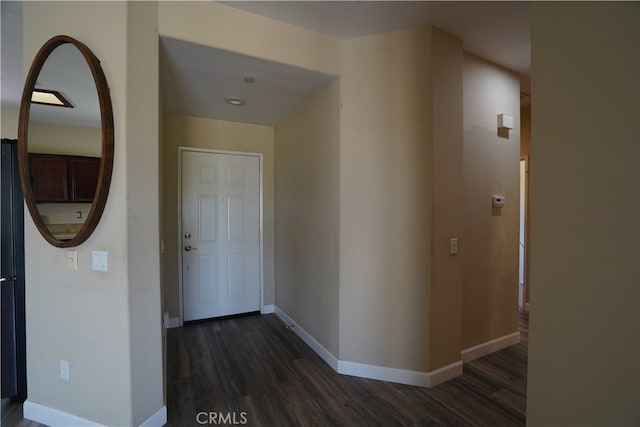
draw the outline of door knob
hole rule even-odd
[[[192,246],[191,245],[187,245],[184,247],[185,251],[197,250],[197,248],[192,248]]]

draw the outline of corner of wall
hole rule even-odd
[[[465,243],[464,239],[462,211],[463,165],[463,46],[462,39],[433,27],[431,43],[431,88],[432,92],[431,131],[433,181],[432,186],[432,216],[430,225],[432,229],[429,343],[429,369],[433,370],[460,361],[463,300],[463,262]],[[450,253],[450,238],[455,238],[460,241],[462,250],[454,255]]]
[[[138,425],[162,408],[164,403],[163,388],[163,376],[162,317],[160,279],[160,228],[159,217],[160,205],[158,180],[160,143],[158,109],[160,100],[159,87],[159,40],[157,32],[158,6],[157,2],[127,2],[127,87],[136,89],[127,91],[127,142],[126,148],[127,176],[127,248],[129,287],[129,313],[131,374],[132,424]]]

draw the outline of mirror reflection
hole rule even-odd
[[[33,96],[29,115],[27,147],[30,177],[35,203],[44,223],[50,232],[57,240],[66,241],[75,237],[82,227],[91,210],[98,180],[102,148],[101,117],[97,89],[89,66],[79,49],[70,42],[55,48],[46,60],[37,78],[34,92],[42,92],[56,103],[69,105],[49,105],[37,103]],[[56,95],[64,101],[56,101],[52,93]]]

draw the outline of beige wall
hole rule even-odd
[[[534,94],[532,109],[533,137],[531,171],[530,260],[531,298],[527,417],[530,426],[567,425],[636,425],[640,424],[639,365],[639,217],[639,107],[640,9],[637,3],[599,3],[534,3],[532,7],[532,70]]]
[[[464,54],[464,112],[463,189],[464,241],[460,244],[464,253],[464,281],[462,347],[468,348],[518,331],[518,251],[520,126],[519,83],[518,76],[470,54]],[[514,117],[514,129],[510,130],[508,137],[498,136],[497,117],[501,112]],[[505,207],[496,209],[492,208],[491,194],[500,194],[506,197]]]
[[[149,177],[157,176],[157,165],[147,159],[157,157],[157,123],[144,111],[153,105],[157,84],[154,62],[157,58],[150,35],[134,44],[127,43],[127,36],[134,28],[153,35],[155,27],[139,15],[153,13],[153,4],[139,14],[135,12],[140,5],[103,2],[99,3],[25,2],[23,6],[25,70],[29,67],[36,52],[48,38],[58,34],[67,34],[86,43],[100,60],[110,87],[115,121],[115,158],[110,193],[101,222],[88,240],[77,248],[79,266],[77,272],[66,268],[66,251],[49,245],[39,234],[29,216],[25,217],[27,356],[29,401],[34,402],[107,425],[137,425],[162,407],[161,341],[157,244],[157,209],[152,208],[159,189],[147,185]],[[109,271],[105,273],[91,271],[91,250],[104,250],[109,252]],[[70,381],[60,381],[58,370],[60,358],[70,361]],[[146,107],[141,109],[131,98],[138,90]],[[129,69],[128,60],[142,61]],[[137,244],[128,239],[139,238]]]
[[[180,313],[178,279],[178,201],[177,197],[178,171],[178,146],[208,149],[262,153],[264,170],[263,183],[263,199],[264,297],[264,304],[274,304],[275,293],[274,274],[274,131],[273,127],[168,114],[163,117],[163,166],[162,177],[163,199],[163,222],[162,233],[164,242],[163,267],[163,282],[165,302],[165,310],[173,317],[178,317]]]
[[[41,203],[37,205],[38,210],[43,217],[45,224],[61,224],[84,223],[92,205],[91,203]],[[82,211],[82,218],[76,218],[76,211]]]
[[[60,154],[74,155],[94,157],[100,157],[102,150],[101,128],[76,126],[43,122],[29,121],[28,144],[29,152],[39,153]]]
[[[159,6],[159,33],[166,36],[247,55],[334,75],[338,75],[340,71],[340,41],[322,34],[266,18],[212,1],[160,1]]]
[[[40,236],[29,215],[25,215],[26,305],[28,386],[29,400],[101,423],[125,425],[131,422],[130,356],[127,295],[128,288],[126,248],[126,158],[124,150],[116,150],[110,196],[101,222],[90,239],[78,248],[78,272],[66,269],[66,251],[52,247]],[[116,127],[115,146],[126,144],[126,95],[126,39],[126,5],[122,3],[105,3],[81,4],[24,2],[23,7],[24,62],[27,71],[35,54],[45,41],[56,34],[69,34],[85,42],[102,61],[102,65],[111,89]],[[90,270],[91,250],[109,250],[109,272],[104,275]],[[70,361],[70,382],[59,380],[57,367],[61,358]]]
[[[438,29],[432,29],[431,50],[430,54],[431,62],[432,117],[425,118],[430,124],[431,130],[433,180],[432,185],[433,209],[431,227],[432,231],[432,263],[430,296],[429,347],[428,371],[432,371],[460,360],[462,317],[463,267],[464,247],[462,204],[463,174],[462,164],[463,146],[463,44],[461,39]],[[449,240],[458,236],[462,251],[452,256],[449,252]]]
[[[340,85],[336,78],[290,117],[276,127],[275,134],[276,162],[276,278],[277,282],[276,305],[290,316],[334,355],[338,355],[338,335],[339,315],[338,311],[339,259],[339,198],[340,162],[339,155]]]
[[[419,29],[351,39],[343,42],[341,83],[340,148],[340,359],[382,366],[424,371],[428,361],[429,293],[431,265],[431,201],[432,163],[428,121],[430,109],[429,29]]]
[[[159,40],[157,32],[157,2],[128,2],[127,31],[127,142],[126,146],[127,168],[127,249],[129,288],[128,297],[130,330],[129,335],[131,374],[132,425],[139,425],[164,405],[163,384],[161,287],[160,268],[159,175],[160,171],[159,156],[160,147],[159,128]]]
[[[19,111],[14,109],[6,108],[2,108],[0,111],[1,115],[0,119],[1,133],[0,137],[2,138],[17,139],[18,129],[18,123]]]

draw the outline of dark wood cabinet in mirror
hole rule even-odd
[[[113,167],[114,149],[113,118],[111,101],[107,82],[99,61],[88,47],[72,37],[60,35],[48,40],[37,54],[27,76],[20,107],[18,149],[20,175],[26,204],[36,226],[44,238],[54,246],[63,248],[77,246],[86,241],[98,225],[107,200]]]

